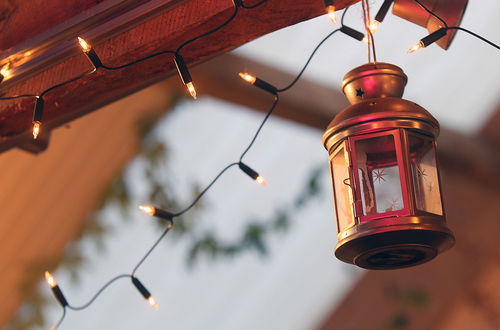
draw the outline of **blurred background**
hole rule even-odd
[[[409,79],[404,97],[423,106],[437,118],[444,129],[438,143],[447,220],[458,241],[455,247],[427,264],[399,271],[365,271],[337,260],[332,253],[337,240],[327,153],[321,142],[323,130],[336,113],[347,105],[339,90],[344,73],[366,62],[366,45],[339,33],[330,38],[318,52],[300,83],[287,93],[246,157],[246,163],[266,177],[269,186],[261,187],[234,168],[225,174],[193,210],[187,213],[139,270],[138,276],[158,301],[160,311],[153,310],[126,279],[113,284],[91,307],[81,312],[69,312],[60,329],[280,329],[295,330],[318,329],[352,330],[373,329],[496,329],[500,327],[500,249],[497,238],[500,227],[498,204],[500,200],[500,88],[499,51],[460,31],[447,52],[434,45],[413,54],[405,54],[406,49],[428,33],[422,28],[389,14],[375,36],[378,60],[395,64],[404,69]],[[130,270],[161,233],[165,224],[138,211],[137,204],[151,203],[173,211],[183,208],[223,167],[237,159],[251,139],[273,99],[232,77],[245,69],[280,87],[289,83],[304,64],[316,44],[334,28],[326,16],[321,16],[267,35],[194,68],[192,72],[202,93],[197,101],[186,98],[176,76],[154,84],[53,131],[49,148],[38,156],[14,149],[0,154],[1,182],[0,256],[2,304],[0,310],[0,324],[9,329],[46,329],[59,320],[61,309],[43,280],[43,271],[51,270],[71,304],[83,305],[107,279]],[[462,25],[494,41],[500,40],[499,2],[470,0]],[[362,11],[359,3],[349,9],[345,24],[361,29]],[[215,71],[226,71],[220,77],[207,75]],[[375,11],[382,1],[371,1]]]

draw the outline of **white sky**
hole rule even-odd
[[[167,238],[141,269],[138,276],[157,299],[162,308],[155,312],[142,298],[128,280],[123,280],[112,287],[90,308],[82,312],[70,312],[61,329],[193,329],[242,330],[248,329],[297,330],[312,329],[329,312],[359,275],[359,271],[336,260],[332,253],[336,240],[329,178],[327,174],[324,179],[325,196],[296,215],[289,233],[272,239],[269,258],[262,259],[251,253],[232,261],[203,262],[191,271],[185,268],[186,242]],[[450,50],[446,52],[434,45],[415,54],[405,55],[406,49],[426,34],[424,29],[389,14],[376,35],[379,61],[391,62],[402,67],[409,77],[405,98],[415,101],[435,115],[442,125],[468,133],[477,132],[499,101],[500,92],[500,69],[498,51],[469,36],[459,32]],[[253,217],[266,218],[279,206],[289,203],[301,187],[311,168],[322,162],[327,169],[327,154],[321,144],[321,132],[272,118],[247,158],[247,163],[267,177],[270,186],[263,188],[256,185],[234,167],[205,198],[207,209],[199,215],[200,228],[215,227],[218,236],[232,238]],[[253,134],[263,115],[207,98],[183,104],[180,110],[168,116],[161,125],[171,151],[170,165],[181,195],[195,181],[206,184],[222,167],[236,159]],[[106,241],[107,253],[99,254],[89,242],[85,252],[90,261],[78,285],[71,284],[68,275],[61,272],[56,275],[69,300],[76,305],[87,300],[100,285],[116,274],[128,271],[160,233],[147,217],[138,211],[133,222],[124,224],[112,210],[108,221],[116,229]],[[237,52],[291,72],[298,72],[317,42],[333,28],[325,16],[271,34],[240,48]],[[344,35],[337,34],[319,52],[305,76],[332,86],[340,86],[342,77],[347,71],[366,62],[365,47]],[[498,15],[500,8],[498,0],[471,1],[462,25],[497,42],[500,38]],[[49,321],[57,321],[60,309],[53,299],[45,315]],[[355,6],[346,21],[359,28],[361,11]]]
[[[70,311],[61,329],[157,329],[170,328],[187,330],[194,329],[242,330],[249,329],[297,330],[314,328],[356,279],[359,271],[336,260],[333,254],[336,237],[329,178],[326,170],[323,182],[325,193],[321,199],[313,202],[293,218],[293,224],[286,235],[271,235],[270,256],[264,259],[251,252],[235,259],[212,262],[205,260],[192,270],[186,268],[186,241],[166,239],[141,269],[138,275],[160,304],[160,311],[154,311],[127,280],[120,281],[100,297],[92,307],[82,312]],[[227,173],[206,197],[206,207],[196,220],[201,228],[213,227],[219,236],[234,241],[248,221],[255,218],[269,218],[277,207],[290,204],[301,189],[312,168],[322,163],[327,167],[327,154],[321,144],[321,132],[297,125],[272,117],[246,159],[247,164],[265,175],[269,183],[267,187],[260,187],[236,168]],[[159,124],[166,140],[171,148],[169,166],[181,193],[194,181],[205,184],[226,164],[237,159],[264,115],[208,98],[195,101],[188,101]],[[124,223],[114,211],[110,209],[108,218],[115,231],[106,238],[107,253],[99,254],[90,241],[84,244],[89,264],[83,267],[82,280],[74,286],[65,272],[56,273],[58,281],[71,303],[77,305],[86,301],[99,286],[115,275],[129,270],[159,234],[151,219],[137,210],[133,223]],[[46,313],[48,319],[55,321],[61,309],[53,299]],[[129,170],[131,177],[141,164],[136,162]],[[192,126],[196,126],[196,137],[193,136]],[[186,167],[190,163],[197,167]]]

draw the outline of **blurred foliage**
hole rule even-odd
[[[24,304],[6,329],[24,330],[44,326],[43,307],[47,302],[42,290],[47,291],[46,285],[40,285],[45,269],[69,272],[73,281],[78,281],[78,275],[86,261],[82,254],[81,238],[85,238],[91,241],[100,252],[105,252],[105,239],[113,228],[106,224],[104,210],[110,207],[119,211],[124,221],[129,221],[137,208],[137,198],[144,200],[168,210],[178,210],[184,208],[186,200],[193,200],[200,192],[202,188],[195,182],[191,183],[189,196],[180,200],[168,175],[168,145],[159,137],[157,125],[159,116],[152,116],[139,119],[137,126],[137,133],[141,141],[138,153],[135,160],[143,163],[141,176],[147,190],[144,196],[137,196],[127,175],[127,170],[117,175],[96,203],[95,211],[89,216],[76,239],[67,246],[61,260],[43,260],[26,268],[25,282],[18,284],[25,294]],[[322,193],[320,182],[326,166],[322,164],[313,169],[299,195],[287,207],[279,207],[270,219],[254,219],[249,222],[239,236],[232,242],[222,242],[214,232],[196,233],[193,227],[193,220],[197,212],[204,207],[202,198],[194,208],[181,217],[177,217],[172,236],[176,237],[191,236],[191,245],[188,249],[187,264],[191,266],[201,257],[206,257],[212,260],[224,258],[229,259],[246,252],[255,251],[262,256],[269,255],[268,240],[270,235],[286,233],[292,224],[292,215]],[[163,231],[165,223],[155,217],[159,230]]]
[[[388,329],[393,330],[399,330],[408,328],[411,324],[411,312],[421,311],[430,306],[431,300],[429,293],[422,288],[417,287],[403,288],[398,287],[394,282],[393,284],[386,288],[386,292],[389,298],[396,302],[398,310],[389,318],[388,325]]]

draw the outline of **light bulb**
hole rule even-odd
[[[53,288],[57,286],[57,284],[55,279],[50,272],[46,271],[45,273],[45,277],[46,281],[52,289]]]
[[[0,70],[0,81],[1,83],[4,79],[8,79],[10,76],[10,72],[9,70],[10,64],[5,64]]]
[[[371,43],[370,39],[368,35],[365,35],[361,41],[368,44],[372,44]]]
[[[197,95],[193,82],[188,82],[186,85],[187,88],[191,96],[195,99],[197,99]]]
[[[33,138],[36,140],[40,132],[41,128],[41,122],[39,121],[34,121],[33,124],[33,132],[32,130]]]
[[[422,43],[421,41],[417,43],[411,47],[407,50],[407,53],[412,53],[417,51],[422,48],[424,48],[424,46],[423,41]]]
[[[78,39],[80,46],[84,52],[89,52],[91,49],[91,47],[83,38],[79,37],[78,38]]]
[[[326,11],[328,16],[332,22],[332,23],[336,25],[337,23],[337,21],[335,12],[336,10],[335,6],[331,5],[330,5],[326,7]]]
[[[257,183],[263,186],[266,186],[267,184],[267,182],[264,177],[263,177],[259,175],[255,180]]]
[[[253,84],[255,83],[257,78],[254,76],[250,74],[245,72],[246,73],[240,72],[239,75],[242,79],[251,84]]]
[[[159,306],[154,298],[155,297],[150,296],[147,300],[148,300],[148,302],[155,310],[159,310]]]
[[[155,207],[146,205],[141,205],[140,204],[139,209],[148,214],[153,217],[156,211]]]
[[[370,22],[368,27],[372,34],[376,32],[380,24],[380,22],[376,20],[374,20]]]

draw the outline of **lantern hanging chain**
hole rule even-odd
[[[212,187],[222,176],[230,168],[241,164],[243,158],[253,145],[260,133],[263,127],[279,103],[279,93],[284,92],[294,86],[301,77],[320,47],[330,37],[340,29],[336,29],[330,33],[320,41],[308,58],[306,63],[298,74],[289,85],[281,89],[276,89],[277,92],[274,95],[274,100],[271,106],[255,133],[249,144],[242,153],[240,157],[239,162],[235,162],[228,165],[218,173],[214,179],[210,182],[204,190],[200,192],[194,200],[184,209],[176,213],[171,214],[171,221],[176,217],[180,216],[192,209],[196,204]],[[79,311],[88,308],[111,284],[120,279],[125,278],[134,278],[137,271],[161,242],[172,227],[173,222],[170,222],[168,226],[143,256],[135,266],[130,274],[122,274],[114,277],[101,287],[88,302],[80,306],[73,306],[68,303],[67,307],[72,310]],[[56,329],[61,324],[66,314],[66,306],[63,309],[63,314],[60,320],[53,329]]]
[[[370,28],[371,17],[370,10],[370,6],[368,0],[362,0],[361,3],[362,3],[363,15],[363,21],[366,33],[367,42],[368,58],[368,63],[372,62],[372,53],[373,55],[373,63],[376,63],[377,61],[375,45],[373,34]]]
[[[366,38],[367,44],[367,50],[368,62],[371,62],[371,55],[370,38],[368,34],[368,25],[367,20],[366,5],[365,0],[361,0],[362,8],[363,25],[365,29],[366,35],[365,35],[367,39]]]

